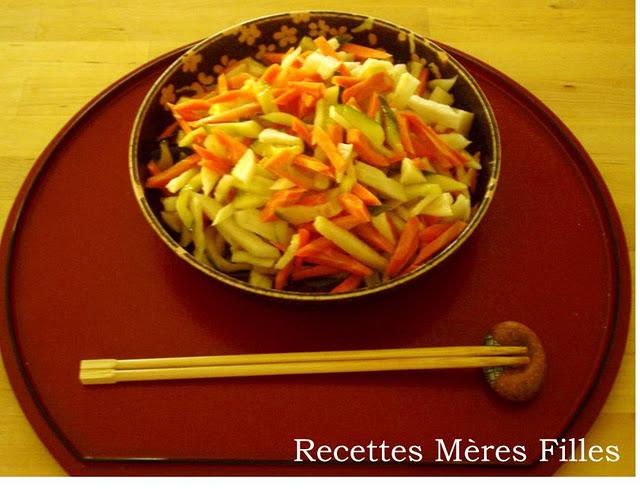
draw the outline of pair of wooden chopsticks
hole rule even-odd
[[[468,368],[523,365],[529,362],[526,347],[512,346],[460,346],[448,347],[312,352],[184,357],[117,360],[113,359],[81,360],[79,379],[84,384],[111,384],[116,382],[253,376],[381,371],[435,369]]]

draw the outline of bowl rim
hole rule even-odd
[[[128,150],[130,179],[136,199],[146,220],[169,248],[178,256],[205,274],[235,288],[251,293],[272,298],[306,302],[330,302],[366,296],[394,288],[407,283],[424,274],[438,265],[460,248],[478,226],[487,211],[494,196],[501,169],[501,139],[496,118],[488,99],[475,79],[462,64],[435,42],[401,25],[374,16],[351,12],[331,10],[298,10],[289,12],[280,12],[257,17],[242,21],[218,31],[205,38],[190,45],[183,54],[190,53],[197,53],[217,40],[226,36],[249,24],[282,18],[290,18],[296,14],[322,15],[339,17],[347,16],[384,25],[395,31],[403,31],[415,41],[421,42],[436,53],[443,53],[454,67],[457,75],[467,82],[488,118],[490,135],[489,139],[494,151],[494,159],[484,167],[490,169],[485,192],[474,215],[458,237],[429,260],[415,270],[374,286],[360,288],[352,291],[339,293],[286,291],[256,287],[243,280],[234,277],[211,266],[207,266],[198,261],[190,252],[178,244],[156,216],[148,202],[145,187],[140,179],[137,150],[142,123],[158,91],[180,67],[183,56],[179,56],[158,78],[148,90],[137,112],[132,126]]]

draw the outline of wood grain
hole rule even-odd
[[[607,183],[623,221],[633,264],[635,256],[634,121],[634,3],[629,0],[513,0],[506,2],[495,0],[428,1],[398,0],[391,2],[324,0],[323,8],[367,13],[393,21],[473,55],[514,78],[548,105],[571,129],[591,155]],[[0,0],[0,95],[5,104],[0,116],[0,223],[4,224],[16,193],[33,162],[66,121],[100,90],[147,60],[244,19],[290,9],[291,2],[276,0],[239,4],[234,0],[219,0],[214,4],[192,0],[180,2],[178,20],[176,2],[153,0],[100,2],[87,0]],[[618,445],[623,456],[617,464],[565,463],[557,475],[634,475],[635,462],[635,333],[632,326],[621,369],[610,396],[586,441],[593,444]],[[0,369],[0,475],[60,475],[64,473],[39,441],[18,406],[3,369]],[[319,6],[317,1],[297,0],[296,9],[307,9]]]

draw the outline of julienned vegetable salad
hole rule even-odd
[[[454,97],[450,92],[457,78],[442,79],[436,66],[418,63],[394,64],[392,56],[381,50],[322,37],[312,40],[305,36],[298,47],[285,53],[264,53],[263,64],[249,57],[236,63],[219,76],[214,89],[198,98],[183,98],[168,106],[176,120],[159,135],[159,157],[149,162],[146,186],[163,191],[161,218],[179,236],[180,241],[200,262],[264,288],[338,293],[375,285],[418,268],[454,240],[465,227],[473,212],[471,200],[480,168],[479,155],[465,151],[474,114],[453,107]]]

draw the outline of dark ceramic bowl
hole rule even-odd
[[[134,191],[146,219],[167,246],[192,266],[212,277],[234,287],[260,295],[300,301],[329,301],[367,295],[389,289],[412,280],[436,266],[457,250],[476,228],[487,211],[496,187],[500,165],[500,146],[498,128],[490,105],[477,83],[461,65],[434,43],[411,31],[386,21],[358,14],[328,11],[313,11],[277,14],[248,21],[215,34],[193,46],[167,69],[152,87],[142,103],[133,126],[130,142],[130,172]],[[469,139],[473,141],[472,151],[481,151],[482,170],[479,175],[473,203],[478,208],[467,226],[456,240],[415,271],[375,286],[340,294],[281,291],[255,287],[238,278],[202,264],[188,251],[179,245],[173,233],[161,221],[159,215],[161,208],[160,191],[146,189],[143,184],[149,175],[146,165],[157,146],[157,137],[173,120],[165,104],[173,102],[181,95],[193,96],[208,90],[215,84],[216,78],[231,62],[250,56],[260,58],[264,52],[283,51],[297,44],[304,34],[313,38],[323,35],[328,37],[350,34],[356,43],[385,49],[393,54],[395,63],[421,59],[437,64],[444,79],[458,74],[458,80],[452,91],[456,99],[455,106],[474,113],[475,117]]]

